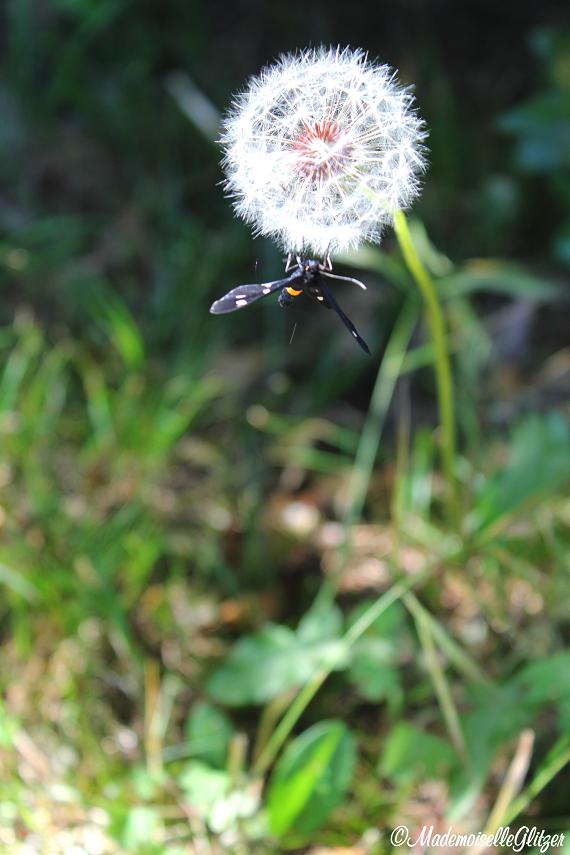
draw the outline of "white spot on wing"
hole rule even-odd
[[[248,302],[246,298],[241,297],[237,297],[235,303],[236,301],[236,306],[240,308],[246,306]]]

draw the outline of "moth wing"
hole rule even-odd
[[[351,320],[347,316],[339,306],[330,289],[325,285],[321,283],[321,289],[322,293],[325,298],[325,304],[334,311],[362,349],[370,356],[370,351],[367,344],[359,334]]]
[[[250,284],[238,286],[230,291],[221,298],[213,303],[210,308],[210,314],[221,314],[230,313],[246,307],[252,303],[281,289],[291,283],[291,277],[286,278],[263,284]]]

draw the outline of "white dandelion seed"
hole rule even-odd
[[[384,226],[392,222],[395,211],[408,207],[420,191],[419,179],[426,166],[423,143],[426,134],[423,121],[415,114],[411,92],[398,84],[390,67],[369,62],[363,50],[324,48],[284,56],[251,80],[246,90],[238,96],[225,121],[222,139],[227,192],[233,199],[236,212],[254,227],[254,233],[273,236],[287,253],[306,255],[310,252],[321,256],[355,247],[365,240],[379,241]]]

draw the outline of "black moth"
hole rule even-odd
[[[336,279],[353,282],[364,288],[363,283],[349,277],[337,276],[331,272],[332,266],[329,259],[323,264],[318,261],[297,257],[297,265],[287,277],[269,283],[241,285],[233,289],[220,299],[214,302],[209,311],[213,314],[225,314],[244,308],[259,299],[281,290],[278,301],[281,307],[289,306],[300,294],[305,294],[327,308],[334,311],[362,349],[370,356],[370,351],[366,343],[359,334],[354,325],[339,306],[324,278]],[[285,271],[290,270],[290,260]]]

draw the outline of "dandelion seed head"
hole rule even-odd
[[[418,194],[425,165],[423,141],[426,135],[423,121],[416,115],[410,90],[399,85],[391,68],[370,62],[362,50],[323,48],[286,55],[251,79],[245,91],[239,95],[225,120],[222,139],[227,190],[239,215],[254,227],[255,233],[273,236],[287,253],[325,255],[355,247],[365,240],[379,242],[383,227],[392,222],[395,211],[409,206]]]

